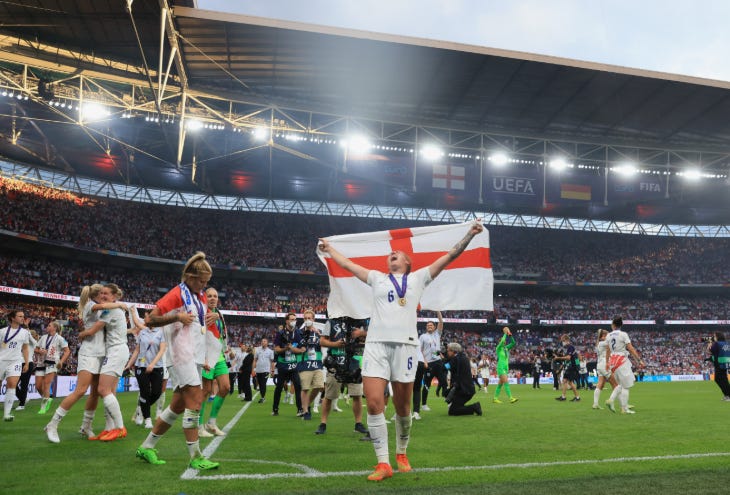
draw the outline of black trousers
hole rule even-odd
[[[35,364],[31,361],[29,364],[28,371],[21,374],[18,384],[16,388],[16,396],[19,402],[19,406],[24,406],[26,401],[28,392],[30,379],[33,374],[35,370]]]
[[[420,413],[421,395],[422,390],[425,367],[423,362],[419,360],[418,364],[414,382],[413,385],[412,412]]]
[[[445,390],[448,388],[446,383],[443,364],[442,360],[435,360],[437,361],[430,362],[424,373],[424,386],[422,390],[421,399],[422,405],[426,405],[430,386],[434,377],[438,382],[437,392],[438,389]]]
[[[477,403],[469,405],[465,405],[474,395],[474,393],[466,393],[457,391],[449,407],[448,414],[449,416],[472,415],[477,413]]]
[[[163,370],[161,367],[156,368],[150,373],[146,373],[146,367],[136,367],[135,376],[139,385],[140,391],[139,404],[142,414],[145,419],[150,418],[150,411],[151,405],[155,403],[160,397],[162,392]]]
[[[252,399],[251,376],[251,372],[240,371],[231,375],[236,375],[238,395],[242,394],[244,395],[244,399],[249,401]],[[233,385],[231,385],[231,386],[233,390]]]
[[[298,411],[302,409],[301,394],[301,384],[298,372],[296,369],[287,370],[286,367],[278,367],[278,378],[274,394],[274,399],[272,409],[274,412],[278,412],[282,390],[289,380],[293,383],[295,390],[295,399]]]
[[[533,388],[540,388],[540,375],[542,375],[538,372],[534,372],[533,375]]]
[[[230,388],[229,395],[233,395],[234,391],[238,377],[238,373],[236,372],[229,372],[229,378]],[[240,390],[239,393],[241,393]]]
[[[556,390],[560,390],[560,369],[556,370],[554,368],[553,373],[553,377],[554,387]]]
[[[267,371],[263,373],[256,373],[256,380],[258,384],[258,388],[262,399],[265,398],[268,378],[269,374]]]
[[[715,368],[714,376],[714,380],[721,390],[724,396],[730,396],[730,384],[728,381],[728,377],[727,370]]]

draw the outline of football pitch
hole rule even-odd
[[[0,488],[7,494],[140,494],[329,493],[476,493],[649,494],[723,493],[730,486],[729,403],[721,401],[719,390],[713,382],[639,383],[632,389],[630,402],[635,406],[636,415],[624,415],[592,409],[592,391],[583,391],[581,402],[555,402],[556,392],[547,386],[535,391],[530,385],[511,386],[518,403],[493,404],[491,394],[477,393],[484,409],[484,417],[447,417],[445,402],[432,394],[428,401],[433,410],[422,412],[422,421],[414,421],[408,454],[414,471],[377,483],[365,480],[375,463],[372,445],[353,432],[354,420],[349,408],[340,400],[344,413],[331,412],[326,435],[313,435],[320,421],[316,414],[310,422],[295,417],[296,406],[281,404],[279,417],[271,417],[272,388],[268,392],[265,403],[246,403],[230,395],[217,420],[228,436],[201,440],[201,447],[222,467],[205,473],[187,469],[188,456],[179,421],[158,444],[159,455],[167,464],[155,467],[135,458],[134,451],[149,431],[128,422],[129,437],[109,443],[91,442],[78,436],[83,405],[79,402],[59,427],[61,444],[49,444],[42,429],[51,415],[38,416],[39,401],[30,401],[25,411],[16,411],[14,423],[0,423]],[[136,394],[119,394],[126,421],[132,415]],[[391,459],[394,464],[394,424],[389,425]],[[95,430],[103,426],[103,410],[98,409]],[[608,389],[602,393],[601,406],[609,394]],[[387,418],[394,413],[390,405]]]

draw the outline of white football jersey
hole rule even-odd
[[[628,356],[629,354],[627,347],[631,342],[630,338],[626,332],[619,330],[615,330],[608,334],[606,340],[610,348],[611,354],[615,354],[624,356]]]
[[[606,340],[603,340],[598,343],[596,347],[597,359],[597,369],[606,369],[606,350],[608,345]]]
[[[387,274],[373,270],[369,272],[367,282],[372,288],[373,300],[372,315],[367,338],[367,342],[383,342],[400,343],[419,346],[417,327],[417,310],[423,291],[432,280],[427,266],[408,274],[404,305],[400,304],[396,289],[394,285]],[[398,284],[402,286],[402,275],[394,276]]]
[[[102,329],[93,335],[84,339],[81,344],[79,351],[79,355],[94,357],[106,356],[106,349],[104,341],[104,330]],[[84,325],[84,329],[90,329],[99,319],[101,311],[92,311],[92,307],[96,304],[93,300],[89,300],[83,310],[82,318]]]
[[[116,308],[109,310],[104,310],[100,316],[100,320],[105,322],[105,341],[107,349],[119,345],[127,345],[127,321],[126,314],[122,309]]]
[[[22,350],[23,344],[30,345],[31,337],[30,333],[25,329],[21,327],[14,329],[9,326],[0,329],[0,361],[13,362],[24,361]]]

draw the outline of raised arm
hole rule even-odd
[[[443,333],[443,320],[442,315],[440,311],[436,311],[436,314],[438,319],[438,323],[436,329],[436,330],[441,336]]]
[[[432,279],[436,278],[446,266],[460,255],[466,248],[473,237],[482,232],[484,228],[480,222],[480,219],[476,219],[472,224],[468,232],[463,239],[458,242],[444,255],[433,262],[429,267],[429,271]]]
[[[320,239],[318,248],[323,252],[329,254],[332,259],[341,267],[351,272],[357,278],[363,282],[367,283],[367,281],[369,270],[355,263],[340,253],[333,247],[329,243],[326,239]]]

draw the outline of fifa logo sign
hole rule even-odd
[[[661,193],[661,185],[657,183],[649,182],[640,182],[640,188],[639,186],[640,191],[644,191],[651,192]]]

